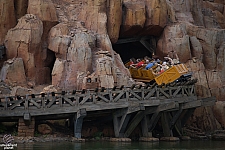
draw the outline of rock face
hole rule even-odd
[[[221,104],[224,100],[225,67],[224,63],[225,37],[225,4],[224,0],[121,0],[79,0],[75,1],[65,0],[0,0],[0,45],[4,44],[7,47],[6,56],[9,60],[5,62],[1,72],[1,80],[9,84],[19,86],[47,84],[59,89],[81,89],[101,87],[111,88],[116,85],[119,86],[123,85],[128,86],[135,82],[130,77],[129,71],[125,68],[119,54],[114,51],[112,44],[116,43],[120,38],[127,38],[147,36],[153,36],[157,43],[155,53],[162,58],[172,51],[178,54],[181,62],[186,64],[193,73],[193,77],[197,78],[196,91],[200,98],[215,96]],[[201,108],[196,110],[194,116],[189,120],[189,125],[206,130],[213,130],[224,126],[222,115],[225,111],[217,105],[213,108]],[[20,76],[15,76],[12,72],[18,72]]]
[[[0,3],[0,34],[1,32],[0,37],[0,45],[2,45],[4,41],[5,35],[6,35],[8,30],[16,25],[16,19],[14,9],[14,0],[1,0]]]
[[[39,55],[42,55],[41,39],[43,31],[43,26],[42,21],[38,19],[35,15],[29,14],[27,14],[19,20],[18,25],[14,28],[9,30],[6,36],[5,41],[5,45],[7,49],[6,55],[7,54],[7,59],[18,58],[22,58],[23,60],[25,72],[27,79],[27,81],[31,81],[35,83],[35,84],[48,83],[50,80],[50,76],[47,75],[50,74],[50,69],[43,64],[45,57],[40,58]],[[39,74],[38,72],[42,72],[43,74]],[[43,76],[44,73],[47,76]]]

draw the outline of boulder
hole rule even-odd
[[[5,61],[3,66],[1,70],[1,75],[0,73],[1,81],[2,81],[10,85],[17,86],[22,86],[26,85],[26,79],[24,66],[22,58],[15,58],[13,59],[9,59],[6,61]]]
[[[38,132],[42,134],[51,134],[52,133],[52,129],[49,125],[45,124],[41,124],[39,125],[38,126]]]
[[[34,92],[34,90],[27,88],[26,88],[19,86],[14,86],[11,91],[10,95],[13,96],[24,96],[28,94],[33,94]]]

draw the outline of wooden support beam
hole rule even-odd
[[[176,102],[172,102],[168,103],[162,104],[158,106],[155,112],[152,116],[150,120],[148,130],[149,132],[153,131],[153,130],[155,127],[158,121],[161,116],[161,112],[164,111],[173,109],[179,107],[179,104]]]
[[[145,114],[144,111],[139,111],[134,117],[131,121],[124,135],[124,137],[129,137],[132,132],[141,121]]]
[[[174,127],[176,123],[180,117],[183,111],[182,109],[179,109],[172,118],[170,122],[170,129],[171,131]]]
[[[83,122],[83,118],[87,115],[86,110],[87,109],[82,109],[78,110],[78,111],[75,116],[74,125],[74,137],[77,138],[81,138],[81,134]]]
[[[197,101],[193,101],[185,103],[184,102],[181,106],[181,109],[185,109],[194,108],[200,107],[202,104],[202,100],[195,100]]]
[[[124,133],[128,123],[130,119],[131,114],[129,113],[128,115],[128,110],[130,109],[126,108],[124,109],[123,109],[116,111],[113,115],[113,119],[114,129],[115,137],[124,137]]]
[[[143,39],[140,40],[140,41],[145,48],[150,52],[153,53],[154,51],[154,49],[150,47],[154,47],[149,44],[151,43],[149,43]]]
[[[149,121],[149,115],[145,115],[142,120],[141,122],[142,132],[143,137],[152,137],[152,132],[150,132],[148,131]]]
[[[25,114],[24,112],[24,119],[23,117],[24,121],[30,121],[31,120],[31,116],[30,113],[26,112]]]
[[[153,114],[149,122],[148,131],[151,132],[152,132],[156,125],[158,121],[161,116],[161,112],[157,112]]]
[[[168,104],[163,104],[163,106],[156,107],[152,107],[148,108],[144,111],[139,111],[134,117],[131,121],[128,128],[127,129],[124,135],[125,137],[129,137],[132,132],[135,128],[142,120],[143,118],[146,119],[146,115],[151,114],[158,111],[159,112],[165,109],[170,109],[175,107],[176,105],[174,103],[170,103]],[[146,132],[144,131],[148,130],[146,126],[148,126],[148,124],[152,124],[151,123],[151,119],[149,123],[148,122],[147,120],[144,120],[142,124],[143,128],[143,132]],[[147,134],[143,135],[146,136],[151,136],[151,132],[147,132]]]
[[[145,108],[143,104],[139,103],[135,104],[134,104],[128,107],[127,114],[128,114],[139,111],[140,110],[145,110]]]
[[[206,106],[204,107],[208,106],[212,106],[215,105],[216,99],[215,97],[211,97],[207,98],[203,98],[201,99],[202,101],[201,100],[202,104],[201,106]]]
[[[191,108],[187,110],[186,111],[186,112],[181,119],[181,126],[183,127],[186,123],[187,121],[194,112],[196,108]]]
[[[164,136],[167,137],[173,136],[171,131],[170,128],[169,122],[169,118],[168,113],[170,112],[163,112],[161,118],[161,120],[163,131]]]
[[[124,115],[121,119],[119,129],[119,137],[126,137],[124,136],[126,128],[130,119],[131,115],[132,114],[126,114],[128,115]]]
[[[181,121],[179,118],[176,122],[175,126],[174,124],[174,128],[180,137],[181,135],[182,137],[182,132]],[[168,112],[169,119],[171,120],[174,118],[171,116],[175,116],[176,112],[170,112],[169,114]],[[171,129],[171,134],[173,134],[173,129],[169,128]],[[184,111],[185,111],[185,110],[184,109]],[[183,114],[183,113],[182,112],[182,114]],[[171,115],[172,114],[174,115]]]

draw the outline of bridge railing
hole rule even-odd
[[[89,90],[75,91],[77,90],[69,91],[63,91],[59,93],[51,92],[53,93],[48,93],[34,94],[22,96],[11,96],[0,98],[0,110],[10,110],[19,109],[23,110],[40,109],[47,109],[53,107],[60,107],[73,106],[75,107],[81,105],[85,105],[105,103],[114,103],[130,101],[149,101],[153,99],[170,99],[178,97],[191,96],[196,96],[195,89],[194,85],[186,85],[188,86],[165,87],[144,87],[140,86],[124,87],[108,89],[103,88],[101,89]]]

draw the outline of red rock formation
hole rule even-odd
[[[8,30],[16,25],[16,19],[14,9],[14,0],[1,0],[0,3],[0,45],[2,45],[4,41],[5,35],[6,35]]]
[[[15,7],[14,5],[16,12],[16,18],[18,19],[25,15],[27,12],[28,4],[28,0],[14,0],[14,3]]]
[[[26,15],[20,19],[16,27],[8,31],[5,41],[5,45],[7,49],[7,57],[8,59],[17,58],[21,58],[23,59],[27,81],[30,81],[34,83],[34,84],[49,83],[50,79],[50,68],[44,66],[42,62],[46,59],[43,55],[41,45],[41,39],[43,31],[43,25],[41,21],[36,16],[29,14]],[[40,59],[39,55],[43,56],[41,58]]]

